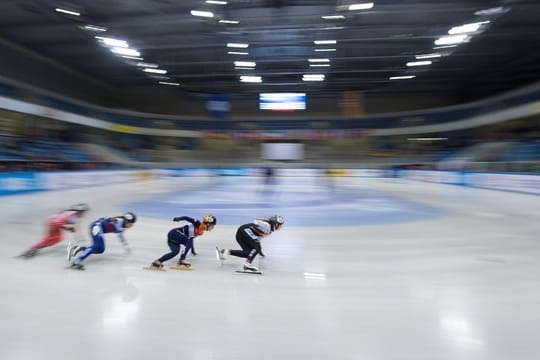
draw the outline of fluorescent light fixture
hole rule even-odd
[[[330,67],[330,64],[311,64],[308,66],[313,67]]]
[[[323,74],[304,74],[302,80],[305,81],[324,81],[325,79],[325,75]]]
[[[449,48],[453,48],[458,46],[456,45],[448,45],[444,46],[441,46],[433,47],[434,50]]]
[[[141,67],[153,68],[157,68],[160,66],[157,64],[143,62],[139,62],[135,65]]]
[[[474,11],[474,15],[481,16],[487,16],[498,15],[506,12],[510,10],[499,5],[499,7],[490,8],[476,11],[475,13]]]
[[[469,39],[470,38],[466,35],[462,34],[458,35],[455,35],[443,36],[434,41],[435,45],[450,45],[462,43]]]
[[[191,10],[191,15],[201,17],[213,18],[214,16],[213,12],[205,11]]]
[[[422,66],[431,65],[433,61],[427,60],[424,61],[408,62],[407,61],[406,66],[410,67],[417,66]]]
[[[255,70],[255,68],[253,67],[240,67],[236,66],[235,69],[240,70]]]
[[[314,49],[315,52],[332,52],[337,50],[334,48],[322,48],[320,49]]]
[[[159,81],[159,84],[167,85],[176,86],[180,86],[180,83],[169,82]]]
[[[120,55],[124,58],[135,60],[142,60],[140,61],[145,60],[141,57],[131,56],[127,55]]]
[[[407,79],[411,79],[417,77],[414,75],[408,75],[406,76],[397,76],[389,77],[389,80],[398,80]]]
[[[227,43],[227,47],[234,48],[248,48],[249,46],[249,44],[241,43]]]
[[[349,5],[348,10],[352,11],[357,10],[365,10],[373,8],[374,4],[375,3],[360,3],[356,4],[353,4]]]
[[[160,69],[147,68],[143,69],[144,72],[151,73],[162,74],[166,74],[167,72],[167,70]]]
[[[318,59],[309,59],[307,60],[311,63],[325,63],[330,62],[330,59],[326,58],[322,58]]]
[[[322,30],[340,30],[346,28],[343,26],[335,26],[333,27],[326,27],[320,29]]]
[[[210,4],[223,5],[227,5],[227,1],[210,0],[206,0],[205,3]]]
[[[85,24],[84,29],[91,31],[100,32],[106,32],[107,30],[107,28],[93,25],[86,25]]]
[[[441,54],[437,53],[430,53],[432,54],[427,54],[415,55],[415,58],[418,59],[422,59],[437,58],[441,57]]]
[[[262,81],[262,80],[261,76],[249,76],[243,75],[245,76],[240,76],[240,81],[243,82],[257,83],[261,83]]]
[[[219,20],[219,23],[232,24],[239,24],[239,21],[229,20]]]
[[[140,56],[140,52],[134,49],[119,47],[114,47],[110,49],[112,52],[120,55],[124,55],[138,57]]]
[[[234,64],[235,66],[244,67],[255,67],[256,65],[256,63],[255,62],[245,61],[235,61]]]
[[[314,44],[318,45],[331,44],[335,44],[338,42],[335,40],[316,40],[315,39]]]
[[[230,51],[228,51],[228,54],[235,55],[247,55],[250,53],[246,52]]]
[[[479,30],[480,27],[485,24],[490,23],[490,21],[482,21],[484,22],[471,23],[459,26],[453,27],[447,33],[451,35],[460,34],[473,33]]]
[[[329,19],[327,20],[336,19],[345,19],[345,16],[341,15],[328,15],[326,16],[321,16],[322,19]]]
[[[63,13],[76,16],[80,16],[80,13],[75,11],[68,10],[60,8],[56,8],[55,11],[62,13]]]
[[[408,138],[409,141],[439,141],[446,140],[449,138],[443,137],[420,137],[418,138]]]
[[[95,38],[101,40],[104,44],[108,46],[117,47],[128,48],[129,46],[127,42],[128,41],[112,38],[97,36],[95,36]]]

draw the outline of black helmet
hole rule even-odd
[[[123,217],[127,222],[132,224],[136,222],[137,218],[135,214],[131,212],[126,212],[126,213],[122,215],[122,219]]]
[[[90,211],[88,210],[90,209],[88,205],[84,203],[81,203],[73,205],[67,210],[73,211],[82,212]]]

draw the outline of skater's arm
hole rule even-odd
[[[192,218],[187,216],[182,216],[180,217],[174,217],[173,220],[175,222],[183,221],[187,221],[193,223],[195,223],[195,219]]]
[[[117,234],[119,239],[123,246],[126,252],[131,252],[131,249],[125,237],[124,237],[122,232],[121,232]]]

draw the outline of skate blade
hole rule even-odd
[[[191,267],[179,266],[170,266],[169,268],[172,270],[179,270],[186,271],[190,271],[195,270]]]
[[[84,266],[76,266],[70,265],[68,268],[73,270],[77,270],[82,271],[86,270]]]
[[[236,270],[236,273],[253,274],[261,275],[264,274],[260,271],[252,271],[240,270]]]
[[[143,267],[144,270],[155,271],[167,271],[163,268],[151,267]]]

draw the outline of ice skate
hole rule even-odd
[[[156,261],[152,262],[149,267],[143,267],[143,269],[148,270],[161,271],[165,271],[164,266],[163,264],[159,263]]]
[[[227,249],[218,249],[220,248],[216,246],[216,255],[217,259],[221,261],[225,261],[227,258],[228,253]]]
[[[31,248],[31,249],[26,250],[26,251],[19,255],[19,257],[24,258],[31,258],[38,254],[38,250],[36,249]]]
[[[246,262],[243,267],[243,270],[236,270],[237,273],[242,273],[255,274],[262,275],[262,272],[255,266],[250,263],[248,263]]]
[[[178,262],[176,266],[171,266],[170,269],[177,270],[182,270],[186,271],[193,270],[190,263],[182,260]]]
[[[81,260],[76,258],[74,253],[74,256],[70,264],[70,268],[72,269],[79,270],[85,270],[84,265],[83,265]]]
[[[76,261],[76,258],[78,254],[82,251],[82,248],[80,246],[74,245],[76,246],[71,247],[68,254],[68,259],[69,263],[73,265]]]
[[[259,269],[255,266],[250,263],[246,262],[245,264],[244,262],[243,269],[244,271],[259,272]]]

